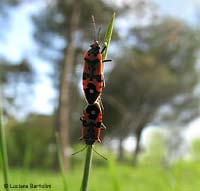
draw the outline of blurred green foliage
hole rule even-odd
[[[200,186],[199,179],[200,173],[199,169],[200,167],[199,163],[182,161],[173,165],[170,169],[165,169],[155,164],[153,165],[147,165],[143,163],[138,167],[135,168],[126,164],[116,163],[114,167],[118,183],[118,190],[123,191],[133,190],[142,191],[153,191],[157,190],[168,191],[198,191]],[[38,171],[34,170],[29,172],[19,169],[15,169],[10,172],[11,176],[11,180],[12,184],[20,184],[18,183],[27,184],[31,183],[38,184],[51,184],[52,191],[63,190],[62,181],[61,175],[54,172],[46,171]],[[104,166],[98,167],[94,165],[91,171],[91,176],[90,183],[88,189],[91,191],[103,190],[116,191],[116,187],[113,183],[113,175],[109,171],[108,167]],[[80,185],[76,183],[81,181],[82,173],[80,173],[83,167],[81,162],[80,164],[67,174],[68,185],[71,191],[78,191]],[[17,191],[22,191],[19,189],[14,189]],[[41,191],[45,189],[43,189],[36,189]]]
[[[35,114],[31,115],[23,122],[10,121],[10,122],[7,126],[7,134],[8,149],[9,161],[11,166],[24,166],[25,168],[34,167],[38,167],[49,168],[53,163],[55,156],[55,145],[52,144],[53,128],[53,121],[52,117],[47,116],[43,115],[37,115]]]
[[[199,29],[193,28],[182,21],[172,18],[162,18],[157,22],[148,24],[147,26],[132,26],[129,32],[120,45],[121,50],[119,50],[112,70],[109,75],[107,85],[103,93],[103,99],[105,108],[104,120],[108,127],[108,135],[119,138],[121,142],[131,134],[136,136],[136,147],[134,153],[134,160],[136,163],[140,147],[140,142],[143,130],[150,124],[157,125],[176,123],[177,126],[184,126],[199,116],[199,109],[198,107],[200,98],[198,94],[193,94],[198,83],[198,77],[199,73],[196,69],[197,55],[199,48]],[[168,109],[162,112],[164,107]]]
[[[153,165],[151,164],[155,165],[162,166],[164,162],[166,155],[165,141],[163,136],[160,132],[156,131],[150,135],[148,142],[147,140],[147,147],[145,151],[141,157],[142,162],[146,164]]]
[[[194,139],[190,148],[190,152],[192,159],[198,162],[200,162],[200,139],[199,138],[195,138],[197,139]]]
[[[108,112],[105,109],[105,117],[109,125],[112,133],[118,131],[117,135],[122,135],[125,130],[127,134],[135,131],[138,127],[141,121],[147,120],[142,127],[143,128],[149,123],[154,121],[155,117],[159,118],[161,122],[168,122],[175,121],[181,124],[187,123],[198,116],[198,104],[199,96],[194,95],[193,92],[198,82],[198,72],[195,67],[196,63],[197,55],[199,48],[199,34],[198,30],[191,28],[181,21],[171,18],[164,18],[157,23],[153,23],[146,26],[133,27],[131,31],[124,40],[124,44],[115,62],[114,68],[109,75],[109,79],[103,95]],[[170,108],[170,112],[158,113],[158,111],[164,104]],[[122,128],[123,123],[126,128]],[[193,41],[194,37],[198,40]]]
[[[200,166],[198,161],[196,160],[199,155],[199,139],[192,144],[192,157],[189,161],[180,160],[174,163],[169,168],[162,164],[165,153],[164,138],[160,133],[156,131],[151,136],[149,140],[146,154],[142,155],[140,162],[140,166],[133,167],[128,161],[130,159],[128,155],[127,161],[122,162],[117,162],[116,159],[115,154],[109,150],[98,145],[95,145],[95,149],[100,153],[107,157],[108,161],[103,160],[99,155],[94,154],[90,180],[89,189],[94,191],[98,190],[121,191],[125,191],[135,189],[138,191],[154,190],[171,191],[175,191],[179,190],[186,191],[198,191],[199,187]],[[55,172],[48,170],[52,168],[53,160],[55,156],[49,146],[51,144],[52,122],[52,118],[48,116],[38,115],[30,115],[26,122],[13,125],[9,124],[7,128],[8,143],[9,149],[9,160],[12,165],[10,173],[11,184],[29,184],[30,182],[36,184],[51,184],[52,188],[52,191],[62,190],[63,188],[61,175],[54,171]],[[84,159],[83,161],[84,152],[71,157],[72,163],[72,168],[66,175],[69,191],[78,190],[80,186],[77,182],[81,182]],[[74,147],[74,151],[76,151],[83,147],[83,143]],[[32,167],[39,167],[41,170],[32,169]],[[40,121],[40,123],[36,123],[36,121]],[[18,166],[21,168],[16,168]]]

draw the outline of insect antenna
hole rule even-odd
[[[97,40],[96,37],[96,30],[97,32],[96,27],[94,15],[91,15],[92,21],[94,32],[93,36],[94,35],[93,37],[95,38],[93,38],[95,42]]]
[[[87,148],[87,145],[81,149],[80,150],[76,152],[71,154],[71,155],[75,155],[83,151]]]
[[[98,155],[102,157],[104,160],[108,160],[108,159],[99,153],[94,149],[94,148],[93,146],[93,151]]]

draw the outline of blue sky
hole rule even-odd
[[[30,104],[29,108],[24,109],[24,112],[34,111],[44,113],[50,113],[53,111],[52,104],[49,104],[49,102],[54,96],[54,92],[50,82],[47,77],[51,70],[46,62],[42,60],[37,57],[37,48],[31,36],[33,31],[33,27],[31,23],[30,14],[37,11],[41,4],[37,3],[36,5],[32,3],[33,4],[26,4],[23,6],[12,10],[12,14],[10,14],[10,19],[11,23],[7,27],[7,34],[5,34],[5,38],[0,43],[0,55],[9,60],[16,62],[20,61],[24,57],[28,58],[34,63],[33,66],[34,71],[37,73],[37,77],[33,96],[35,101]],[[12,54],[12,57],[9,56]]]
[[[160,10],[161,14],[165,15],[169,15],[172,16],[186,20],[191,23],[195,23],[197,20],[196,16],[196,12],[199,5],[199,9],[200,7],[200,1],[198,0],[155,0],[159,5],[160,6]]]

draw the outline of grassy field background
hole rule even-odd
[[[115,163],[112,159],[105,162],[99,166],[94,164],[91,170],[91,175],[89,180],[89,184],[88,191],[96,191],[100,190],[109,191],[153,191],[157,190],[162,191],[199,191],[200,185],[199,176],[200,178],[200,164],[197,162],[188,162],[184,161],[176,163],[169,168],[165,168],[160,166],[160,164],[156,165],[153,165],[142,163],[137,167],[130,166],[126,163]],[[19,188],[21,189],[11,188],[10,190],[20,191],[25,190],[27,191],[32,190],[47,190],[58,191],[63,190],[62,178],[59,172],[34,170],[10,169],[10,182],[12,185],[19,184],[50,184],[52,189],[46,188],[38,189],[31,189]],[[80,164],[73,167],[67,175],[68,186],[68,190],[73,191],[81,190],[80,188],[82,177],[82,173],[83,163],[81,162]],[[0,190],[3,190],[2,179],[1,179]]]

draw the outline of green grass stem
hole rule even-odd
[[[31,164],[32,158],[32,147],[30,146],[32,146],[31,142],[28,142],[28,140],[25,146],[24,159],[24,164],[23,162],[24,166],[24,170],[27,171],[29,170]]]
[[[68,187],[67,180],[65,173],[64,167],[64,163],[62,159],[61,150],[60,145],[61,147],[59,135],[60,134],[56,133],[56,143],[58,156],[59,164],[60,169],[63,183],[64,191],[68,191]]]
[[[90,171],[92,159],[92,145],[88,145],[86,151],[87,149],[85,163],[83,178],[82,182],[81,191],[87,191],[88,180],[89,178]]]
[[[5,185],[9,183],[8,176],[8,170],[9,172],[8,164],[7,147],[5,132],[3,120],[3,103],[2,90],[0,85],[0,144],[2,160],[2,164],[3,168],[2,168],[3,170],[4,184]],[[4,190],[9,191],[9,187],[8,186],[4,188],[6,189]]]

